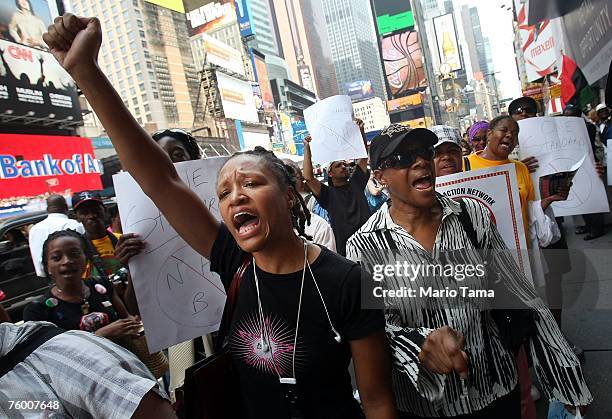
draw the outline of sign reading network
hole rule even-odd
[[[101,172],[98,161],[90,154],[74,154],[71,158],[63,159],[54,158],[51,154],[43,154],[42,159],[26,160],[17,160],[15,156],[11,155],[0,155],[0,178],[7,179],[55,176],[89,174]]]

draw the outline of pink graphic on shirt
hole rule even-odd
[[[268,316],[264,316],[264,340],[269,336],[268,350],[264,351],[262,344],[262,325],[258,315],[252,315],[244,318],[239,322],[231,339],[231,352],[246,364],[255,368],[264,373],[289,377],[293,376],[292,364],[295,330],[289,327],[281,320]],[[300,357],[296,354],[296,368]],[[298,338],[298,349],[300,347]]]

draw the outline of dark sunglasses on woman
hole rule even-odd
[[[418,157],[420,157],[428,161],[433,159],[435,154],[433,146],[430,146],[395,154],[385,159],[380,165],[378,169],[382,170],[390,168],[397,169],[403,169],[412,166],[416,161]]]

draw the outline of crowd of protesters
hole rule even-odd
[[[150,136],[141,128],[98,66],[97,55],[102,36],[99,20],[66,15],[51,26],[43,38],[53,54],[78,84],[104,126],[124,166],[187,243],[210,262],[211,270],[219,275],[234,305],[223,317],[230,327],[217,345],[228,350],[240,382],[233,390],[235,406],[244,418],[409,418],[430,417],[535,419],[533,370],[547,398],[561,402],[571,413],[584,412],[593,399],[583,375],[576,346],[568,342],[561,330],[561,275],[570,269],[547,258],[542,249],[567,249],[562,222],[554,217],[551,204],[567,199],[572,185],[560,188],[552,195],[537,201],[530,173],[538,166],[532,156],[521,161],[511,158],[518,145],[519,120],[537,116],[537,103],[528,97],[511,102],[508,115],[474,123],[464,134],[449,126],[413,129],[396,123],[387,127],[369,143],[369,159],[329,162],[327,184],[314,176],[310,138],[305,139],[303,168],[260,147],[231,155],[215,179],[221,222],[179,177],[173,163],[202,159],[202,152],[188,131],[167,129]],[[56,409],[71,417],[173,417],[167,394],[155,379],[159,377],[131,348],[130,340],[142,337],[143,328],[127,262],[147,246],[136,234],[120,234],[120,224],[109,230],[103,201],[92,191],[81,191],[71,198],[76,220],[68,220],[68,207],[61,195],[47,198],[48,218],[30,231],[30,245],[38,276],[48,276],[54,282],[45,295],[25,308],[24,325],[0,324],[0,400],[41,399],[59,401]],[[365,260],[384,251],[399,252],[412,264],[437,263],[487,265],[487,275],[497,277],[500,291],[518,306],[503,310],[456,304],[449,298],[391,298],[374,307],[362,307],[370,282]],[[436,192],[436,177],[513,163],[534,279],[545,291],[537,290],[517,266],[484,204],[472,199],[454,200]],[[609,108],[597,106],[595,123],[586,121],[593,149],[611,134]],[[584,215],[585,226],[577,231],[590,241],[604,234],[603,214]],[[418,275],[412,278],[413,285],[447,289],[457,285],[455,277]],[[352,361],[359,398],[354,397],[349,365]],[[563,115],[583,117],[580,109],[569,106]],[[473,281],[474,289],[486,289],[487,277]],[[0,412],[10,414],[9,408],[0,403]],[[543,301],[556,301],[552,311]],[[365,141],[363,122],[356,120]]]

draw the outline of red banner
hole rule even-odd
[[[72,193],[83,190],[98,190],[102,188],[100,173],[100,166],[94,155],[90,139],[79,137],[35,135],[5,134],[0,134],[0,198],[25,197],[40,195],[47,192],[64,194],[68,190]]]

